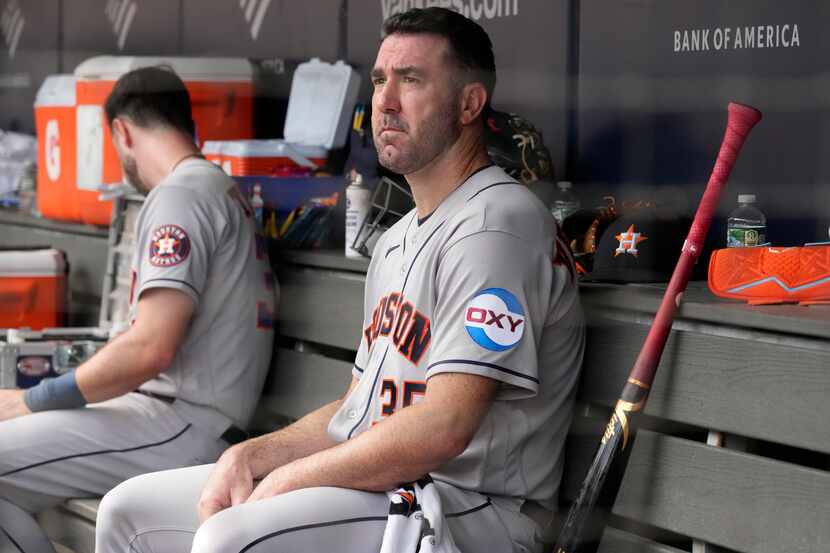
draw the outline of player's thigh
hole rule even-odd
[[[132,478],[118,485],[105,495],[98,509],[96,528],[97,552],[102,553],[131,550],[136,551],[188,551],[199,523],[197,508],[199,498],[214,465],[210,464],[145,474]]]
[[[193,545],[192,553],[226,553],[233,552],[260,553],[280,551],[300,551],[310,553],[337,551],[341,553],[365,553],[369,551],[379,551],[386,523],[389,504],[386,494],[326,487],[299,490],[250,504],[242,504],[214,515],[198,530]]]
[[[86,497],[102,495],[124,479],[147,472],[204,463],[214,460],[226,444],[184,420],[166,403],[136,394],[128,395],[81,409],[39,412],[0,423],[0,493],[5,488],[44,497]]]

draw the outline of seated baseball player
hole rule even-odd
[[[413,525],[398,524],[413,508],[417,543],[430,542],[422,551],[500,552],[541,551],[540,532],[556,503],[565,441],[584,345],[584,326],[572,261],[550,213],[527,189],[490,162],[483,141],[483,120],[496,80],[491,40],[480,26],[455,12],[440,8],[415,9],[387,20],[373,74],[372,127],[380,162],[408,179],[417,206],[379,239],[367,273],[362,335],[349,388],[342,397],[281,430],[241,443],[227,450],[216,464],[144,475],[121,484],[105,497],[98,514],[97,552],[175,552],[415,552],[417,544],[403,548]]]
[[[266,376],[272,348],[276,287],[265,253],[256,247],[253,212],[224,171],[202,158],[195,143],[189,95],[179,77],[165,68],[146,68],[129,72],[119,79],[106,103],[106,114],[126,179],[146,196],[136,224],[130,295],[130,327],[74,371],[26,390],[0,390],[0,549],[36,553],[53,549],[30,515],[67,498],[100,496],[125,479],[147,472],[215,461],[229,445],[240,441]]]

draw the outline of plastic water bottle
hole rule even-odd
[[[752,194],[738,194],[738,207],[729,214],[727,225],[727,247],[748,247],[760,245],[766,243],[766,219],[762,212],[755,206],[756,196]]]
[[[561,226],[567,217],[580,209],[580,202],[571,191],[572,183],[568,181],[560,181],[556,183],[558,189],[555,195],[551,207],[551,211],[558,224]]]
[[[370,210],[371,194],[371,190],[367,187],[363,185],[362,174],[353,171],[350,184],[346,187],[345,196],[346,201],[345,224],[345,255],[348,257],[362,257],[362,253],[352,247],[359,233],[364,220],[367,217]]]

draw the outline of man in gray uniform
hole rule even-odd
[[[350,386],[344,397],[311,413],[285,429],[233,446],[216,464],[146,475],[125,482],[105,497],[98,517],[98,551],[180,552],[287,551],[363,553],[380,550],[391,502],[386,492],[428,474],[434,478],[444,515],[441,521],[462,552],[540,551],[539,528],[554,508],[562,469],[562,456],[584,344],[584,329],[572,260],[549,212],[529,191],[488,160],[484,146],[482,112],[487,109],[495,78],[492,48],[484,29],[457,13],[439,8],[411,11],[388,20],[374,69],[373,132],[382,165],[407,177],[417,206],[378,241],[366,279],[363,331]]]
[[[264,249],[257,244],[252,211],[227,174],[201,157],[194,142],[189,95],[175,73],[157,67],[129,72],[118,81],[105,107],[126,179],[147,196],[137,220],[130,295],[130,328],[75,371],[27,390],[0,390],[0,550],[4,539],[26,553],[51,551],[51,547],[29,515],[67,498],[100,496],[123,480],[145,472],[214,461],[230,443],[240,442],[266,375],[272,348],[276,285]]]

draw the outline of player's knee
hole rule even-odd
[[[206,520],[199,528],[194,537],[191,553],[226,553],[229,551],[237,551],[241,549],[239,542],[241,537],[236,533],[240,525],[231,523],[231,517],[223,516],[225,513],[221,512]]]
[[[139,476],[123,482],[108,492],[103,498],[98,508],[96,520],[96,538],[99,543],[126,542],[132,533],[130,529],[134,526],[132,519],[135,514],[134,510],[143,508],[140,491],[144,485],[141,481],[143,477]],[[103,551],[99,547],[98,551]]]
[[[100,542],[101,536],[112,532],[128,518],[129,506],[128,494],[123,487],[128,482],[125,482],[113,489],[105,495],[99,505],[96,518],[96,533]]]

